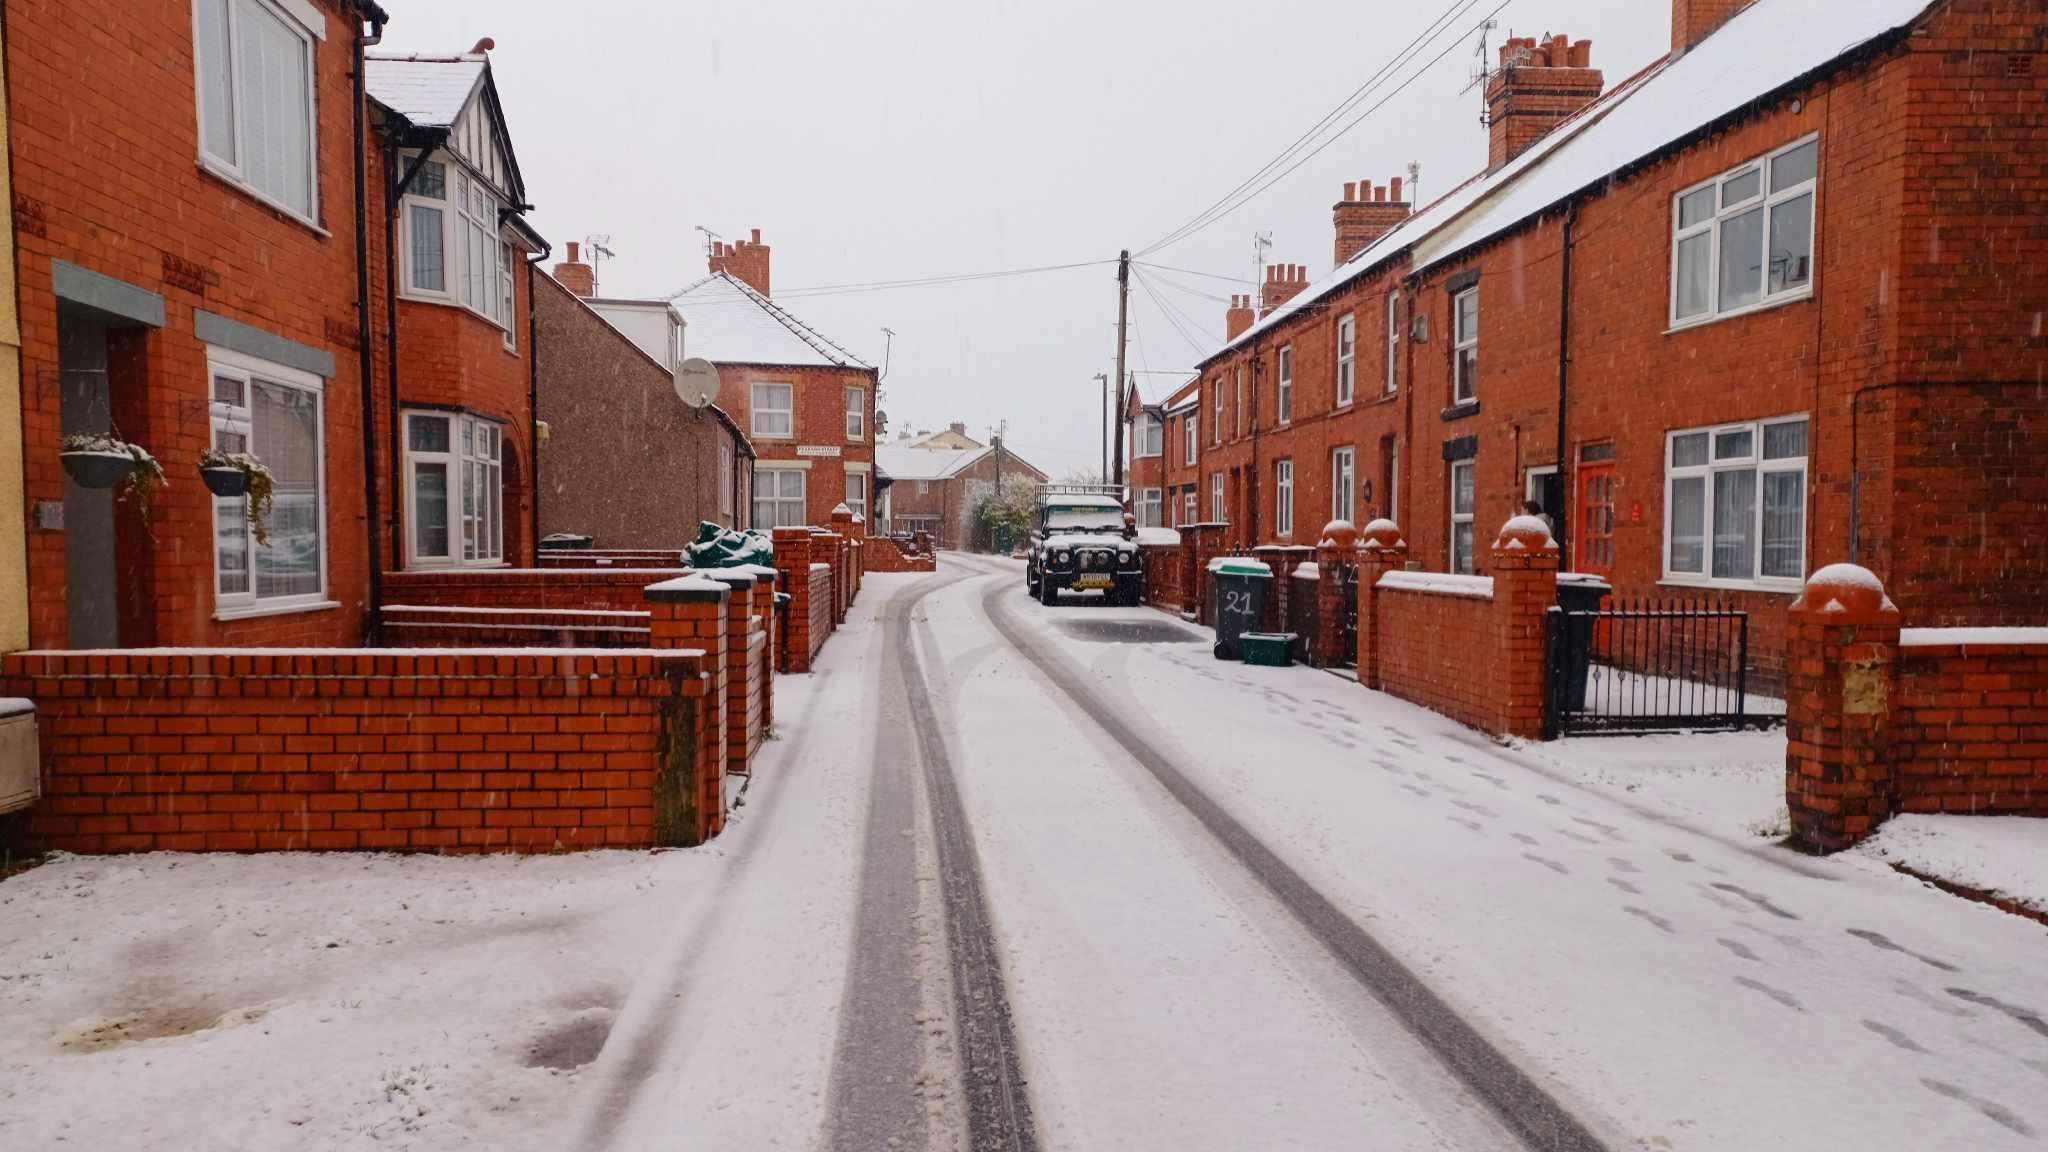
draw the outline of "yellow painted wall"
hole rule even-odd
[[[13,224],[11,218],[11,187],[9,181],[5,67],[4,54],[0,54],[0,652],[24,648],[28,641],[25,506],[20,387],[20,347]]]

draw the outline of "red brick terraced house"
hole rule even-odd
[[[1173,527],[1199,522],[1197,494],[1203,420],[1199,377],[1176,389],[1161,404],[1140,406],[1128,444],[1132,468],[1129,480],[1131,508],[1141,528]]]
[[[373,110],[369,161],[375,186],[386,190],[368,218],[373,250],[384,255],[382,376],[375,391],[376,443],[384,486],[379,529],[394,568],[530,567],[536,546],[533,470],[538,439],[534,411],[535,372],[529,259],[547,248],[521,217],[530,206],[495,87],[485,40],[469,53],[446,55],[369,55],[365,74]]]
[[[887,516],[882,522],[888,533],[906,536],[925,531],[936,548],[986,550],[992,541],[973,538],[974,511],[984,497],[1000,483],[1006,487],[1021,480],[1033,484],[1045,484],[1048,475],[1006,448],[999,438],[991,445],[959,448],[898,442],[884,446],[876,451],[881,469],[890,480],[883,497]]]
[[[1570,567],[1607,576],[1623,597],[1711,596],[1750,612],[1752,663],[1768,685],[1781,675],[1786,611],[1807,572],[1840,560],[1876,571],[1911,625],[1998,625],[2048,617],[2048,536],[2010,528],[2048,507],[2048,404],[2038,387],[2048,343],[2037,320],[2048,308],[2048,72],[2048,27],[2037,0],[1874,0],[1816,6],[1791,0],[1674,0],[1671,54],[1607,90],[1586,42],[1510,40],[1487,90],[1491,122],[1489,170],[1414,213],[1397,182],[1349,186],[1335,210],[1337,268],[1311,284],[1298,266],[1271,270],[1254,319],[1248,298],[1233,302],[1225,346],[1202,362],[1201,513],[1230,523],[1229,543],[1312,543],[1326,519],[1392,517],[1426,569],[1485,573],[1492,533],[1528,499],[1542,503]]]
[[[717,403],[739,423],[754,447],[751,526],[764,532],[779,526],[828,525],[834,508],[844,502],[863,526],[873,514],[877,370],[801,321],[770,297],[770,249],[754,230],[750,239],[730,244],[716,240],[709,258],[710,275],[687,288],[672,301],[684,319],[682,355],[711,361],[721,374]]]
[[[364,291],[372,257],[357,226],[359,135],[353,77],[366,23],[385,19],[375,3],[340,0],[223,0],[118,6],[39,0],[6,4],[10,143],[19,277],[31,645],[36,648],[359,643],[367,630],[376,562],[366,495]],[[144,501],[72,482],[59,462],[61,437],[111,433],[154,454],[169,483]],[[238,500],[216,500],[198,480],[199,453],[212,446],[256,453],[275,475],[275,502],[260,546]]]

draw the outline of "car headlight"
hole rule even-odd
[[[1071,560],[1071,553],[1065,550],[1062,550],[1056,554],[1055,559],[1056,563],[1065,564]]]

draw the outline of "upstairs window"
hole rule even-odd
[[[407,285],[416,293],[446,294],[447,290],[446,246],[447,192],[445,163],[436,159],[422,162],[405,200],[405,216],[408,234],[407,250]]]
[[[751,432],[756,437],[787,439],[793,437],[793,385],[785,383],[754,383],[751,389]]]
[[[1241,438],[1245,432],[1246,406],[1242,366],[1234,368],[1235,406],[1235,436]]]
[[[1674,196],[1674,224],[1671,320],[1673,326],[1701,323],[1801,296],[1810,291],[1814,250],[1814,218],[1818,168],[1818,138],[1809,138]]]
[[[1224,477],[1221,471],[1210,473],[1210,522],[1222,523],[1227,521],[1225,500]]]
[[[313,44],[311,31],[267,0],[195,0],[195,62],[201,159],[207,168],[305,222],[313,223],[317,204],[317,155],[313,92]]]
[[[865,440],[865,394],[863,389],[856,387],[849,387],[845,389],[846,411],[846,436],[849,441],[858,442]]]
[[[1294,503],[1293,464],[1291,460],[1282,459],[1275,462],[1275,531],[1279,537],[1288,537],[1292,535],[1294,518]]]
[[[1477,401],[1479,322],[1479,303],[1478,288],[1474,287],[1459,293],[1454,297],[1454,404],[1464,404]]]
[[[1195,411],[1191,410],[1183,416],[1184,430],[1183,442],[1184,452],[1183,464],[1192,466],[1196,461],[1198,448],[1198,419]]]
[[[1219,378],[1213,382],[1213,397],[1212,444],[1217,445],[1222,444],[1225,412],[1225,398],[1222,380]]]
[[[1280,347],[1276,357],[1276,423],[1284,425],[1291,421],[1292,407],[1293,359],[1291,345]]]
[[[1355,388],[1356,324],[1354,315],[1346,315],[1338,321],[1337,332],[1336,406],[1341,407],[1349,405],[1353,402]]]
[[[1384,382],[1384,394],[1393,395],[1397,389],[1398,344],[1400,338],[1398,320],[1398,295],[1390,293],[1387,298],[1386,313]]]
[[[1331,519],[1354,522],[1356,481],[1355,476],[1355,449],[1350,446],[1333,449],[1331,457]]]
[[[1151,412],[1141,412],[1135,429],[1136,439],[1135,454],[1142,459],[1163,456],[1163,421],[1159,416]]]
[[[735,459],[733,446],[730,440],[721,436],[719,444],[719,509],[722,515],[730,517],[734,510],[735,468]]]
[[[519,262],[513,245],[500,237],[501,201],[489,186],[439,154],[421,163],[403,199],[401,214],[404,295],[462,306],[500,328],[506,348],[515,349],[515,275]],[[405,155],[400,163],[409,168],[416,160],[416,155]]]

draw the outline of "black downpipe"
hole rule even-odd
[[[527,348],[529,367],[529,439],[528,488],[530,496],[530,520],[529,541],[536,565],[540,538],[539,534],[541,490],[539,464],[538,369],[537,315],[537,297],[535,291],[535,268],[552,256],[552,245],[543,239],[543,251],[526,260],[526,274],[529,318]]]
[[[364,49],[381,41],[384,23],[380,15],[372,17],[372,32],[365,37],[358,19],[353,58],[353,154],[355,181],[355,244],[356,248],[358,343],[365,476],[366,526],[369,565],[368,580],[369,611],[366,643],[374,645],[381,637],[381,556],[379,514],[379,491],[375,461],[374,369],[370,317],[370,282],[367,225],[367,166],[365,156],[365,124],[367,108],[364,68]]]
[[[1564,221],[1561,263],[1561,293],[1559,333],[1556,462],[1559,483],[1558,508],[1551,510],[1562,568],[1571,569],[1570,530],[1567,511],[1572,502],[1569,496],[1574,482],[1568,460],[1568,429],[1567,416],[1570,364],[1569,346],[1572,293],[1572,256],[1578,206],[1575,201],[1567,210]]]
[[[1246,541],[1248,547],[1256,547],[1259,542],[1259,488],[1258,484],[1259,464],[1258,446],[1261,423],[1261,403],[1260,384],[1263,362],[1258,349],[1254,348],[1250,363],[1252,377],[1250,459],[1244,486],[1244,499],[1247,528]]]

